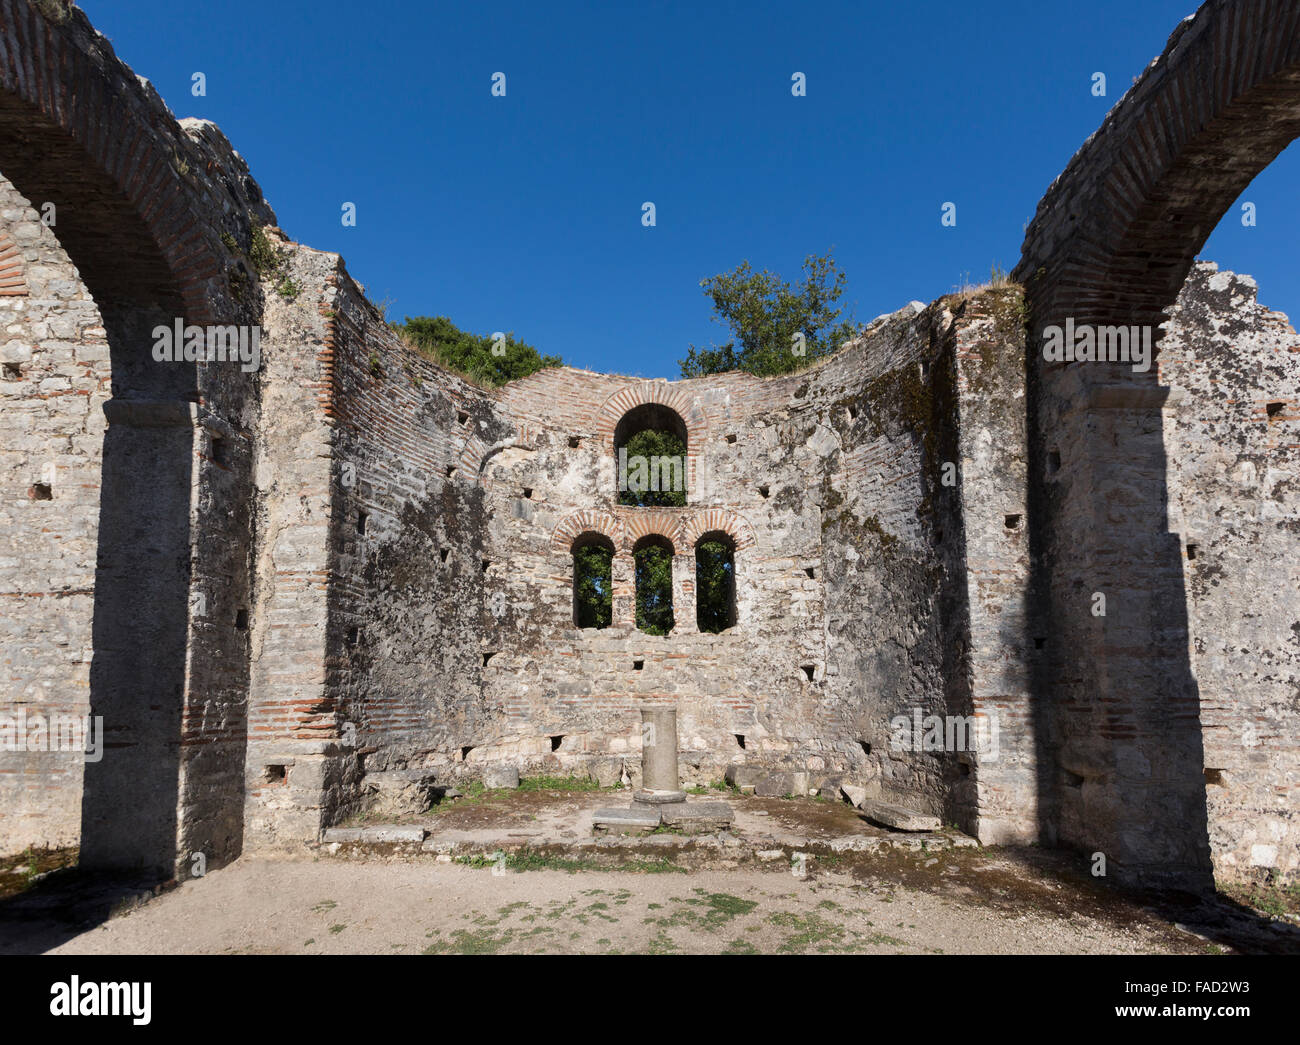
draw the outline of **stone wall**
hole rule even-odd
[[[1181,537],[1191,639],[1191,657],[1199,696],[1210,848],[1219,880],[1266,874],[1294,880],[1300,870],[1300,625],[1300,339],[1285,317],[1258,304],[1254,281],[1201,262],[1194,269],[1171,314],[1160,357],[1160,379],[1175,390],[1165,411],[1164,436],[1170,459],[1170,529]]]
[[[37,211],[0,177],[0,254],[16,282],[0,287],[0,575],[0,714],[84,718],[89,710],[89,673],[93,645],[91,631],[105,404],[110,394],[109,347],[99,311],[72,263]],[[83,758],[77,751],[0,752],[0,853],[32,845],[70,845],[79,842]]]
[[[951,487],[940,482],[941,464],[958,457],[957,384],[1019,357],[1020,317],[1015,300],[915,305],[873,324],[858,343],[806,372],[770,380],[734,373],[680,382],[647,382],[560,367],[491,391],[468,384],[397,341],[335,259],[297,248],[293,273],[306,289],[292,305],[269,304],[264,458],[258,468],[263,507],[248,779],[250,835],[266,841],[305,836],[359,809],[477,777],[494,762],[536,772],[589,774],[603,783],[640,779],[639,707],[669,701],[678,708],[684,779],[701,783],[718,779],[730,763],[809,771],[812,787],[846,781],[975,825],[979,812],[970,757],[892,745],[894,716],[971,714],[986,670],[970,666],[963,514],[971,508],[959,482],[999,482],[1014,491],[1018,476],[977,446],[993,425],[1015,425],[1014,393],[984,406]],[[690,439],[690,492],[685,509],[618,506],[612,433],[622,414],[647,401],[667,404],[684,418]],[[737,623],[721,634],[700,634],[694,620],[694,542],[720,530],[735,540]],[[648,532],[673,541],[675,629],[661,638],[635,629],[631,549]],[[583,532],[603,532],[616,547],[613,627],[581,630],[573,622],[572,541]],[[282,389],[288,376],[320,386],[314,403]],[[998,613],[1009,585],[979,597]],[[982,654],[1005,664],[1009,655],[984,647],[994,637],[980,632]],[[274,548],[292,540],[292,578]],[[1017,444],[1015,434],[998,434],[999,453]],[[330,461],[302,451],[314,443]]]

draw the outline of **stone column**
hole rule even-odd
[[[675,554],[673,558],[672,575],[674,624],[673,634],[698,634],[698,629],[695,597],[696,567],[693,549],[685,553]]]
[[[635,626],[635,580],[633,560],[630,553],[619,551],[614,555],[611,566],[611,574],[613,587],[612,598],[612,626],[631,628]]]
[[[676,712],[674,707],[642,708],[642,788],[635,794],[635,801],[652,804],[685,802],[685,793],[679,789]]]

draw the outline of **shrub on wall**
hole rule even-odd
[[[403,324],[393,324],[393,329],[408,343],[440,364],[480,384],[499,386],[547,367],[562,366],[562,359],[557,356],[543,356],[532,346],[516,339],[512,333],[498,338],[477,335],[461,330],[447,316],[433,317],[407,317]]]

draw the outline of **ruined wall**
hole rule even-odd
[[[464,761],[464,748],[481,743],[490,728],[481,683],[487,624],[485,594],[510,563],[490,562],[484,551],[485,502],[477,473],[478,453],[463,461],[465,447],[476,439],[490,443],[508,434],[486,393],[399,343],[353,282],[341,275],[331,321],[335,347],[335,504],[330,552],[330,688],[342,720],[354,727],[366,782],[364,794],[351,793],[352,806],[392,787],[400,791],[408,780],[449,779],[448,766]]]
[[[1267,875],[1293,881],[1300,872],[1300,595],[1300,339],[1284,317],[1259,305],[1253,280],[1201,262],[1193,270],[1172,311],[1160,357],[1160,380],[1174,389],[1163,419],[1170,464],[1170,528],[1181,537],[1189,608],[1192,662],[1199,694],[1210,846],[1218,880]]]
[[[72,716],[80,720],[88,713],[93,593],[99,509],[100,463],[105,420],[102,408],[110,393],[109,348],[98,309],[51,228],[41,222],[39,213],[6,181],[0,180],[0,262],[7,277],[0,286],[0,469],[0,715],[21,716]],[[78,751],[0,751],[0,853],[34,845],[74,845],[79,841],[83,757]]]
[[[971,769],[949,751],[912,751],[891,745],[894,716],[971,714],[969,675],[961,490],[939,483],[940,463],[957,458],[957,355],[1004,345],[985,311],[914,306],[874,323],[858,343],[806,372],[768,380],[732,373],[681,382],[642,381],[563,368],[546,370],[492,392],[474,387],[399,344],[342,273],[328,308],[329,424],[333,431],[325,675],[319,698],[321,744],[353,737],[360,782],[350,776],[322,806],[327,822],[393,794],[480,776],[485,765],[505,762],[533,772],[587,773],[603,783],[640,779],[639,706],[667,701],[678,707],[683,776],[694,783],[718,779],[731,762],[809,771],[813,787],[839,780],[973,822],[977,801],[971,780],[961,801],[951,795]],[[617,505],[613,428],[627,411],[646,401],[670,404],[688,427],[691,485],[686,508],[646,509]],[[735,540],[737,624],[720,634],[700,634],[694,618],[694,544],[716,530]],[[674,543],[674,630],[659,638],[635,629],[632,548],[648,532]],[[614,543],[614,624],[605,630],[573,625],[572,541],[583,532],[602,532]],[[975,475],[994,466],[982,458],[968,467]],[[991,410],[985,426],[1005,421]]]

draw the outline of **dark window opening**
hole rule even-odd
[[[734,434],[728,434],[726,437],[726,442],[729,444],[734,444],[737,440],[737,436]]]
[[[579,449],[581,441],[580,437],[572,436],[568,440],[568,446],[572,449]]]
[[[815,579],[815,567],[806,567],[804,571],[808,579]]]
[[[1072,788],[1081,788],[1085,780],[1085,778],[1068,770],[1063,770],[1063,778],[1065,786]]]
[[[850,404],[847,409],[849,420],[855,420],[858,415],[858,406]]]
[[[495,651],[491,652],[485,652],[482,656],[482,666],[487,667],[492,658],[496,655]]]
[[[736,619],[734,544],[729,536],[723,533],[713,532],[701,537],[695,548],[697,628],[702,633],[719,633],[735,625]]]
[[[445,548],[441,548],[439,553],[441,562],[446,563],[448,559],[449,553],[449,549]]]
[[[283,785],[287,784],[287,765],[265,765],[263,777],[264,782],[270,785]]]
[[[533,494],[533,488],[524,487],[522,491],[522,495],[524,499],[531,499]]]
[[[552,752],[558,752],[564,739],[564,735],[552,735],[550,738],[550,748]]]
[[[1197,559],[1198,545],[1194,543],[1189,543],[1187,546],[1187,556],[1189,561]]]
[[[473,750],[473,746],[461,746],[461,757],[462,761],[467,760],[469,755]]]
[[[366,528],[368,517],[367,513],[363,511],[357,511],[356,531],[358,535],[364,535],[366,532]]]
[[[688,433],[684,422],[676,412],[665,406],[651,403],[638,406],[623,416],[615,430],[616,482],[618,504],[643,507],[682,507],[687,503],[687,467]]]
[[[770,495],[770,486],[766,485],[762,485],[757,488],[761,496],[766,500]]]
[[[21,367],[19,363],[13,362],[8,362],[3,365],[5,380],[19,380],[21,377]]]
[[[1266,405],[1266,412],[1268,417],[1271,418],[1278,416],[1282,411],[1285,403],[1281,401],[1271,402]]]
[[[1035,637],[1033,641],[1035,649],[1044,649],[1046,642],[1046,637]]]
[[[453,465],[448,465],[445,472],[447,478],[454,478],[457,473],[457,467]]]
[[[959,772],[959,776],[966,777],[970,775],[971,770],[969,765],[965,763],[958,763]]]
[[[484,558],[481,562],[481,568],[483,573],[487,573],[491,566],[491,561]]]
[[[222,438],[218,436],[211,436],[211,458],[213,462],[219,466],[225,467],[227,463],[226,441]]]
[[[871,744],[868,742],[859,740],[858,743],[864,754],[870,755],[872,750]]]
[[[808,681],[814,681],[815,669],[815,665],[802,665],[801,669],[804,673]]]
[[[668,635],[674,626],[672,571],[674,548],[667,539],[657,534],[640,539],[633,551],[635,583],[636,628],[652,635]]]
[[[1013,530],[1019,529],[1021,519],[1021,515],[1017,514],[1007,514],[1004,519],[1006,529]]]
[[[1059,450],[1052,449],[1048,455],[1048,475],[1057,473],[1061,467],[1061,455]]]
[[[248,629],[249,615],[247,609],[242,609],[236,612],[235,627],[239,630],[244,631]]]
[[[608,628],[612,623],[612,565],[614,550],[612,542],[601,534],[586,533],[579,536],[572,546],[573,568],[573,620],[577,628]]]
[[[745,735],[741,734],[733,734],[738,745],[741,750],[745,750],[746,744]]]
[[[457,418],[459,424],[463,426],[469,422],[470,416],[466,411],[458,411]]]
[[[47,501],[52,499],[52,485],[45,483],[35,483],[28,491],[30,499]]]
[[[1224,774],[1224,770],[1219,768],[1207,768],[1204,769],[1204,775],[1206,784],[1215,786],[1226,787],[1227,783]]]
[[[347,629],[346,634],[346,641],[349,646],[355,646],[358,644],[360,635],[359,628],[354,626]]]
[[[640,659],[633,660],[633,671],[640,671],[644,669],[644,660]]]

